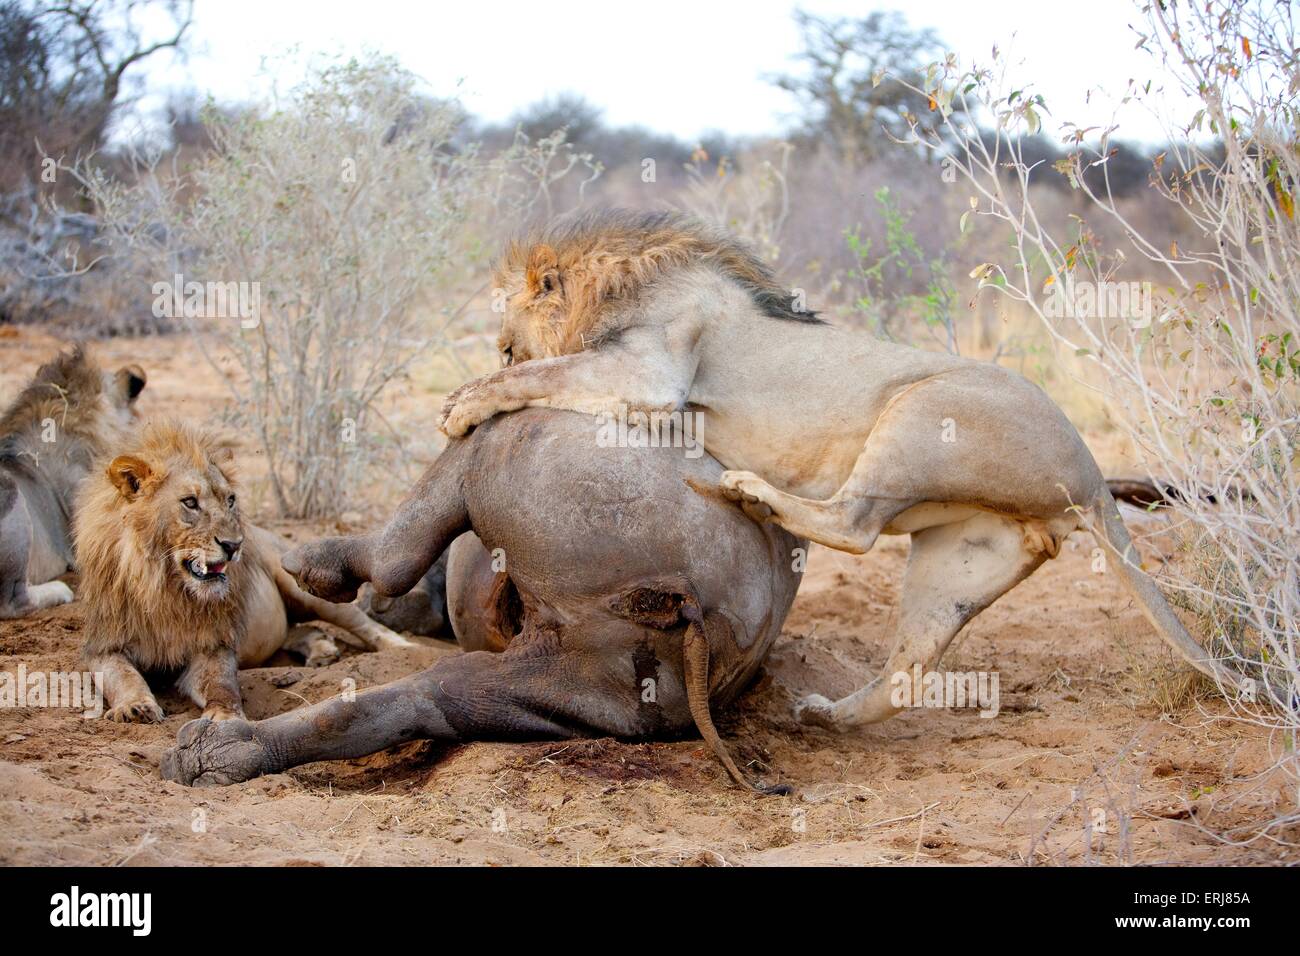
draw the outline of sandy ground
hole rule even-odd
[[[630,744],[607,739],[565,743],[436,745],[417,742],[361,760],[314,764],[228,788],[193,790],[159,779],[158,759],[197,709],[172,693],[160,698],[169,715],[162,725],[122,726],[51,708],[0,709],[0,864],[636,864],[641,865],[1142,863],[1295,864],[1297,853],[1254,835],[1251,825],[1285,802],[1281,782],[1268,775],[1270,742],[1261,731],[1222,720],[1223,708],[1208,697],[1165,713],[1155,702],[1172,669],[1170,656],[1113,580],[1090,569],[1091,540],[1075,535],[1058,558],[978,618],[948,652],[946,669],[998,671],[1002,710],[990,720],[969,711],[915,709],[873,729],[840,734],[801,727],[789,715],[795,697],[814,690],[835,698],[861,685],[887,655],[907,541],[890,538],[861,559],[816,549],[792,613],[759,681],[718,724],[741,759],[798,789],[794,797],[758,797],[735,789],[698,739]],[[414,650],[349,655],[330,667],[309,671],[287,658],[241,674],[245,705],[251,717],[266,717],[337,694],[347,678],[363,688],[407,674],[457,650],[442,642],[424,641]],[[174,411],[207,421],[226,399],[218,376],[195,363],[183,339],[108,342],[98,349],[106,363],[138,359],[151,375],[143,412]],[[73,669],[82,632],[83,612],[76,602],[21,621],[0,623],[0,671]],[[38,331],[0,333],[0,394],[7,398],[60,343]],[[398,404],[418,416],[438,401],[411,384]],[[333,528],[275,524],[300,540]]]

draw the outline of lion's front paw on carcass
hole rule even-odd
[[[439,428],[450,437],[454,438],[463,436],[475,427],[487,421],[498,414],[526,407],[527,401],[511,393],[505,382],[509,378],[511,370],[507,369],[489,376],[466,383],[448,395],[444,402],[439,421]]]
[[[225,785],[245,781],[264,773],[264,747],[255,737],[252,724],[245,720],[236,718],[217,722],[205,717],[185,723],[178,734],[177,745],[164,753],[160,765],[162,778],[191,786]]]
[[[440,417],[439,428],[449,437],[455,438],[462,436],[490,416],[473,398],[468,390],[469,386],[462,386],[446,398]]]

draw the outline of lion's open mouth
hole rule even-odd
[[[225,580],[226,561],[221,561],[210,564],[205,564],[201,560],[191,558],[184,561],[183,565],[191,576],[200,581],[210,581]]]

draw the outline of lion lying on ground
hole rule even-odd
[[[455,538],[446,566],[448,612],[465,653],[443,658],[427,670],[399,681],[259,721],[189,721],[160,765],[164,777],[188,784],[232,783],[311,761],[357,757],[420,737],[447,741],[548,739],[608,735],[626,738],[675,735],[696,727],[738,783],[753,787],[729,755],[712,722],[709,709],[730,702],[752,679],[778,636],[798,586],[798,541],[778,528],[754,523],[729,504],[693,494],[684,479],[716,483],[722,468],[710,457],[688,458],[678,449],[597,447],[589,417],[533,409],[497,419],[467,439],[450,442],[381,532],[326,539],[293,549],[283,562],[307,590],[330,600],[351,600],[367,580],[379,596],[398,596],[414,586]]]
[[[123,440],[135,421],[134,402],[145,385],[146,375],[137,365],[126,366],[113,373],[104,372],[82,347],[65,352],[40,367],[33,379],[0,418],[0,619],[16,618],[73,600],[72,590],[57,578],[73,568],[70,523],[76,488],[89,471],[93,459]]]
[[[814,694],[797,705],[806,722],[843,726],[882,720],[899,712],[891,697],[890,674],[933,671],[950,642],[966,623],[1056,553],[1067,534],[1087,527],[1107,550],[1113,567],[1159,634],[1200,671],[1230,682],[1235,677],[1194,642],[1153,583],[1137,566],[1128,533],[1091,453],[1067,418],[1038,387],[998,365],[910,348],[827,326],[813,314],[799,311],[765,266],[734,240],[689,219],[666,213],[597,213],[564,222],[508,248],[493,283],[507,296],[499,346],[507,367],[458,389],[447,400],[441,426],[454,437],[499,413],[532,405],[614,415],[687,412],[702,416],[695,434],[727,469],[716,489],[758,519],[774,522],[793,534],[848,553],[865,553],[881,533],[912,535],[894,648],[879,678],[837,703]]]
[[[102,472],[88,479],[78,502],[74,536],[86,615],[85,668],[103,674],[109,720],[158,722],[164,715],[141,672],[179,673],[177,684],[213,720],[243,715],[237,668],[258,666],[281,648],[303,655],[311,667],[336,660],[339,649],[328,636],[298,623],[320,619],[345,629],[368,649],[410,644],[351,605],[334,605],[303,592],[278,564],[289,545],[270,532],[242,523],[235,488],[231,444],[195,427],[177,423],[148,424],[131,450],[114,458]]]

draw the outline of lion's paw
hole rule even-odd
[[[768,487],[768,483],[753,472],[728,470],[723,472],[719,480],[719,485],[724,495],[731,500],[755,502],[762,500],[761,490]]]
[[[810,694],[797,701],[794,708],[794,714],[797,720],[805,725],[816,726],[833,729],[838,725],[834,715],[834,703],[827,698],[818,694]]]
[[[215,722],[207,718],[200,718],[184,725],[178,734],[177,745],[164,753],[159,767],[162,777],[188,786],[226,785],[245,781],[264,773],[265,750],[255,737],[252,723],[238,718]]]
[[[313,642],[304,660],[305,666],[312,668],[326,667],[338,661],[341,655],[340,648],[331,640]]]
[[[141,698],[116,705],[104,713],[104,717],[109,720],[122,723],[154,723],[161,722],[165,716],[163,709],[151,698]]]
[[[46,608],[64,605],[74,600],[74,594],[70,586],[64,582],[55,580],[42,586],[45,590],[39,602],[41,607]]]
[[[381,624],[376,624],[377,629],[372,638],[376,650],[386,650],[416,647],[417,644],[398,633]]]
[[[473,399],[473,393],[479,384],[479,380],[474,380],[459,387],[450,393],[444,401],[439,420],[439,428],[450,437],[459,437],[467,433],[470,429],[488,416],[480,416],[476,414],[475,407],[477,403]]]
[[[448,437],[453,438],[464,436],[475,426],[488,417],[470,403],[460,402],[454,404],[450,397],[444,408],[440,422],[439,427]]]
[[[755,474],[747,471],[724,471],[719,480],[719,486],[722,493],[728,500],[738,502],[748,517],[757,522],[762,523],[773,517],[775,513],[772,507],[765,501],[763,492],[772,486]]]
[[[236,719],[244,719],[244,715],[241,710],[235,710],[223,705],[211,705],[203,711],[201,716],[215,722]]]

